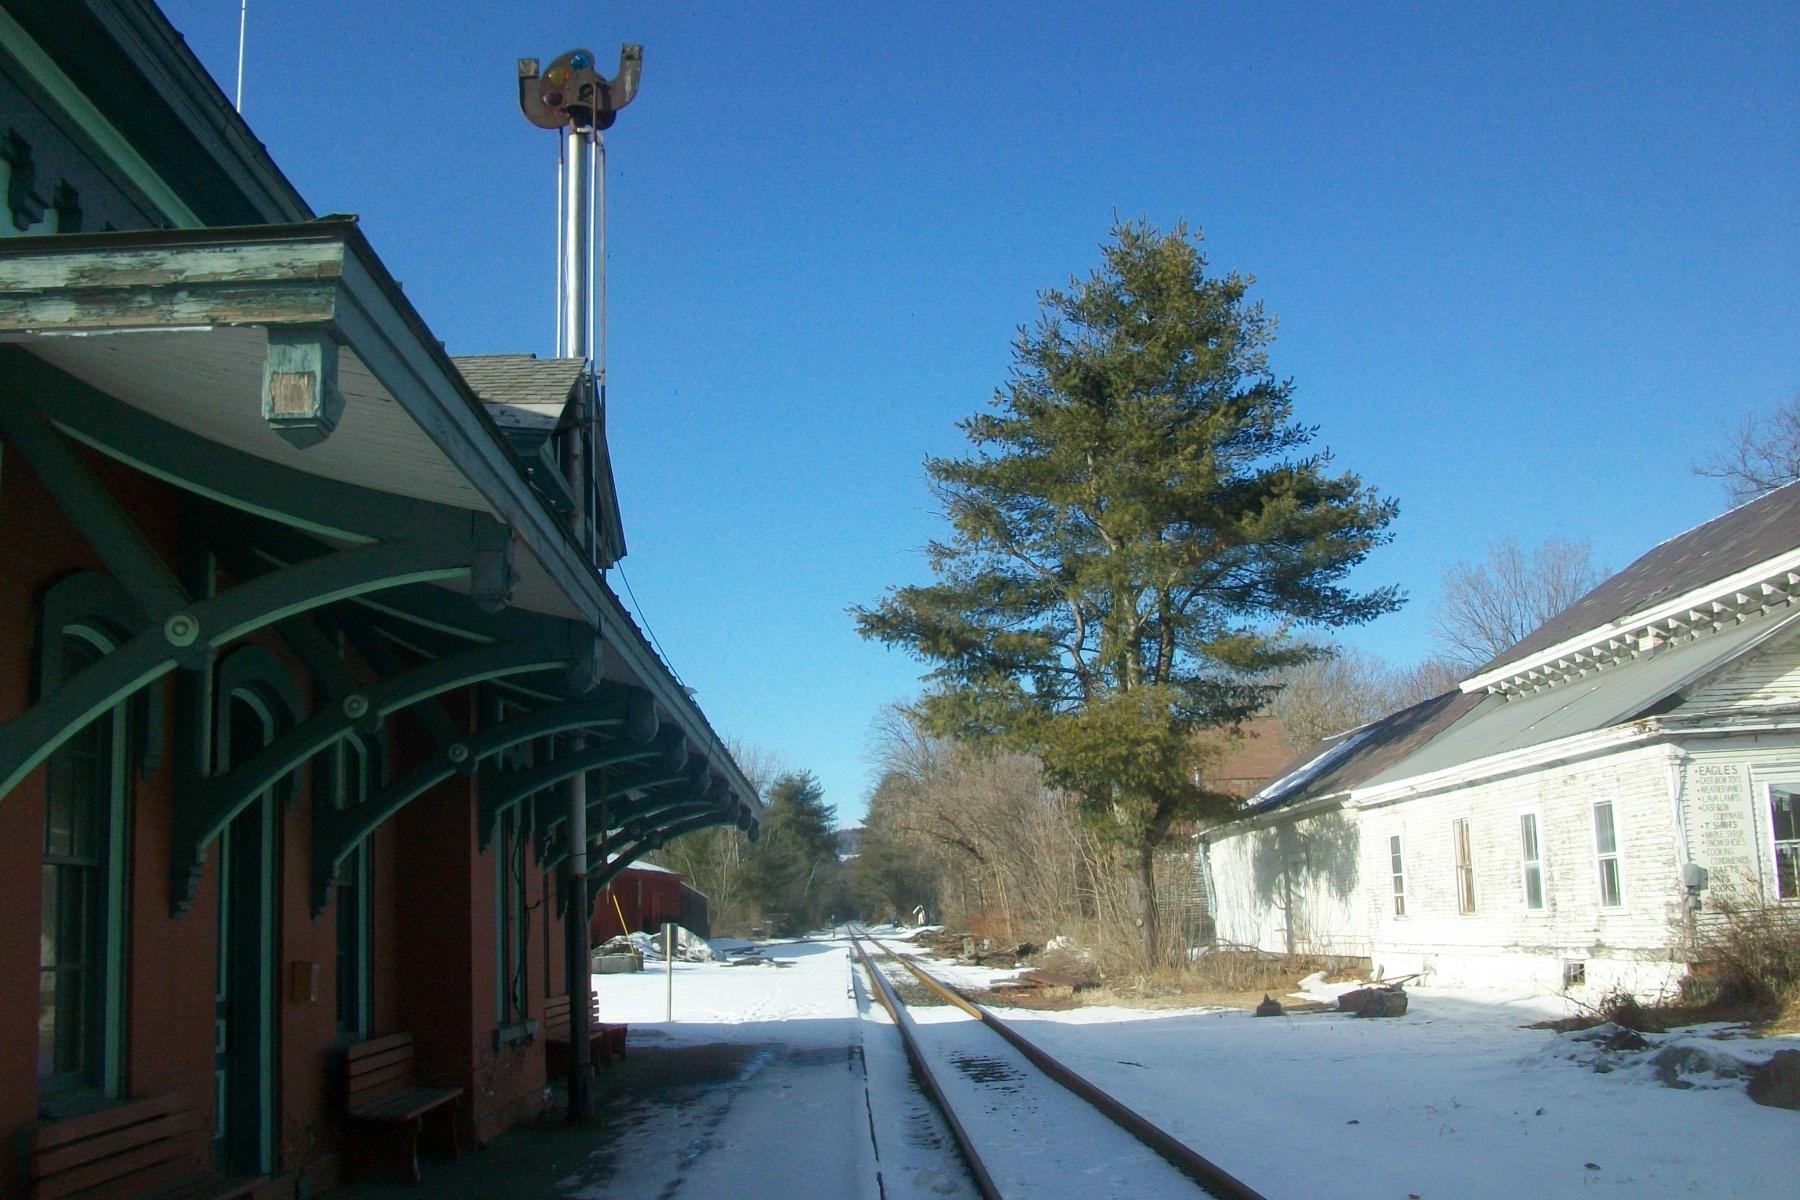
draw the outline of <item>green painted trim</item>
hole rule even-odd
[[[578,729],[597,730],[620,726],[644,728],[648,695],[637,689],[620,688],[621,695],[563,705],[510,718],[446,747],[441,753],[387,786],[354,809],[314,809],[312,901],[314,917],[321,915],[331,900],[331,884],[344,862],[384,824],[419,796],[459,773],[467,774],[482,770],[483,761],[522,742]],[[481,809],[480,847],[486,851],[499,812]]]
[[[351,694],[335,705],[320,706],[311,717],[299,723],[232,770],[199,783],[184,802],[188,809],[207,815],[200,829],[202,845],[252,799],[325,749],[372,722],[451,690],[504,675],[561,668],[562,662],[554,646],[504,644],[481,647],[406,670],[378,684]]]
[[[112,739],[111,792],[108,816],[106,954],[103,1010],[102,1059],[102,1087],[109,1099],[125,1096],[125,1015],[127,1011],[125,991],[129,974],[127,961],[130,937],[127,897],[131,840],[130,803],[130,748],[132,722],[128,719],[129,705],[122,704],[113,709],[114,735]]]
[[[655,760],[664,752],[656,747],[637,749],[612,745],[591,748],[526,770],[505,772],[497,775],[481,774],[480,810],[483,818],[481,848],[485,851],[492,839],[492,824],[500,815],[530,796],[587,772],[628,763]]]
[[[15,718],[0,725],[0,799],[80,728],[184,661],[285,618],[351,596],[415,582],[454,578],[468,573],[466,545],[404,542],[358,547],[292,566],[238,586],[219,596],[192,605],[181,621],[155,622],[120,647]],[[178,623],[182,638],[173,641]]]
[[[37,409],[28,404],[0,400],[0,432],[26,460],[63,512],[145,614],[163,617],[187,607],[189,598],[174,574],[149,545],[116,498],[98,480]]]
[[[156,206],[170,223],[181,228],[198,228],[204,224],[172,189],[27,32],[4,8],[0,8],[0,47],[5,48],[129,180]]]
[[[0,345],[0,374],[8,388],[0,403],[23,402],[37,408],[53,425],[78,442],[146,474],[231,509],[262,517],[274,524],[340,542],[367,544],[380,540],[469,536],[471,512],[412,499],[322,477],[226,448],[122,402],[14,345]]]

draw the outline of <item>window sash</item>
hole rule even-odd
[[[116,910],[124,894],[124,835],[125,739],[121,708],[99,715],[53,754],[47,763],[43,837],[41,844],[40,975],[38,1014],[38,1089],[44,1095],[93,1090],[110,1095],[118,1086],[122,1010],[122,927]],[[100,660],[104,652],[84,635],[63,632],[63,664],[70,675]]]
[[[500,1024],[515,1024],[525,1019],[527,1007],[528,973],[526,966],[529,937],[529,913],[525,897],[526,850],[530,834],[521,817],[519,804],[502,813],[496,849],[496,1015]]]
[[[1522,881],[1526,910],[1539,911],[1545,907],[1542,873],[1541,851],[1536,813],[1525,813],[1520,816],[1522,869]]]
[[[1459,913],[1463,915],[1473,914],[1476,910],[1476,901],[1469,824],[1468,818],[1460,818],[1453,821],[1453,838],[1456,867],[1457,892]]]
[[[366,1037],[371,1030],[370,975],[372,944],[371,861],[369,841],[365,839],[345,861],[335,894],[337,946],[336,1024],[340,1033],[348,1037]],[[366,745],[354,735],[337,746],[337,806],[344,809],[353,809],[368,799],[372,763]]]
[[[1613,806],[1612,801],[1603,801],[1593,805],[1597,874],[1600,904],[1604,908],[1622,907],[1622,883]]]
[[[1770,787],[1769,794],[1771,821],[1773,831],[1778,897],[1783,900],[1800,899],[1800,792],[1784,788]]]
[[[1406,886],[1402,842],[1398,835],[1390,836],[1390,863],[1392,879],[1394,916],[1404,917],[1406,913]]]

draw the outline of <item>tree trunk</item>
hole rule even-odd
[[[1160,964],[1159,916],[1156,900],[1154,869],[1155,845],[1146,840],[1139,848],[1139,873],[1143,907],[1142,923],[1147,965],[1153,969]]]

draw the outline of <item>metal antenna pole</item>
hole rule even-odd
[[[566,52],[540,75],[537,59],[519,59],[520,106],[527,119],[542,128],[567,131],[561,163],[558,264],[559,318],[559,355],[590,359],[595,318],[592,305],[595,270],[592,235],[597,213],[596,194],[601,183],[599,133],[635,95],[641,64],[641,46],[622,47],[619,75],[610,81],[597,73],[592,53],[583,49]],[[571,1058],[568,1118],[573,1123],[591,1118],[591,968],[589,942],[587,775],[581,771],[570,781],[568,798],[566,882],[570,903],[565,926],[569,972]],[[572,522],[592,554],[596,400],[593,388],[582,388],[566,434],[564,467],[575,504]],[[586,739],[578,733],[570,737],[574,753],[582,751]],[[602,844],[607,845],[609,830],[602,829]]]
[[[607,305],[605,141],[597,131],[594,138],[592,201],[595,207],[591,221],[594,237],[593,264],[598,333],[594,358],[595,389],[593,402],[586,413],[588,445],[598,447],[600,435],[599,424],[606,399],[607,375]],[[594,561],[599,561],[598,538],[595,521],[587,522],[587,548]],[[598,484],[590,478],[593,493],[592,504],[598,504]]]
[[[555,354],[559,358],[564,356],[563,337],[563,308],[564,226],[564,217],[566,154],[563,138],[559,133],[556,187],[556,234],[557,238],[556,269]]]
[[[245,45],[247,22],[247,0],[241,0],[240,9],[240,33],[238,51],[235,109],[241,114],[244,70]]]
[[[591,204],[591,157],[594,139],[592,128],[570,127],[567,138],[567,168],[564,175],[562,295],[563,352],[566,357],[587,358],[589,353],[590,250],[589,227]]]

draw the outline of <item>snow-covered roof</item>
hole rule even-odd
[[[1281,776],[1251,798],[1244,815],[1253,816],[1309,800],[1342,794],[1383,772],[1429,742],[1479,703],[1480,698],[1453,691],[1414,705],[1352,731],[1327,738],[1302,753]]]
[[[629,864],[623,869],[628,872],[635,871],[680,875],[681,873],[656,864],[639,860]],[[609,865],[618,861],[618,856],[614,855],[607,860]]]

